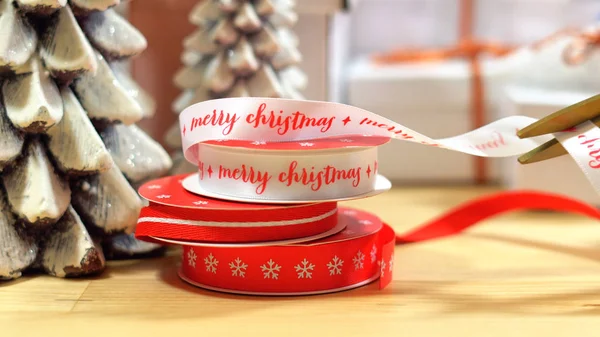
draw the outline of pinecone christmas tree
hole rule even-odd
[[[154,253],[161,247],[136,241],[132,236],[142,202],[134,188],[143,181],[167,173],[172,163],[166,151],[135,125],[137,121],[154,113],[154,102],[127,74],[125,60],[138,54],[146,48],[146,39],[114,10],[119,0],[51,0],[0,0],[0,186],[0,279],[18,278],[24,270],[42,270],[57,277],[70,277],[98,273],[104,269],[105,258]]]
[[[306,75],[297,67],[301,60],[297,38],[292,29],[297,20],[293,0],[204,0],[195,5],[188,19],[199,28],[184,40],[184,51],[181,58],[184,66],[175,76],[174,82],[183,92],[173,104],[173,111],[178,114],[187,107],[195,103],[211,99],[226,97],[266,97],[304,99],[299,91],[306,86]],[[175,123],[167,133],[165,141],[168,146],[179,149],[181,145],[179,125]],[[173,173],[188,172],[196,169],[185,161],[180,151],[174,157],[174,166]]]

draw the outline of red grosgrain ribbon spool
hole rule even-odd
[[[310,237],[331,231],[337,226],[337,203],[333,202],[290,205],[274,205],[238,203],[208,198],[188,192],[180,184],[187,175],[180,175],[150,181],[140,187],[139,192],[142,197],[149,201],[149,205],[141,210],[135,235],[142,240],[157,242],[155,238],[171,240],[229,243],[240,243],[287,240]]]
[[[379,288],[383,288],[391,281],[393,269],[394,231],[374,215],[353,209],[340,208],[340,220],[347,228],[336,235],[315,241],[283,246],[237,247],[210,247],[183,243],[183,262],[180,274],[182,279],[197,286],[218,291],[242,294],[267,295],[304,295],[335,292],[355,288],[379,279]]]

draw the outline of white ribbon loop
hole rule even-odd
[[[593,122],[587,121],[566,132],[554,134],[556,138],[573,158],[597,192],[600,194],[600,130]]]
[[[355,107],[338,103],[269,98],[244,98],[219,99],[200,102],[189,107],[180,114],[180,126],[184,153],[187,160],[194,164],[198,163],[196,145],[210,140],[231,139],[272,142],[296,141],[355,135],[386,137],[440,147],[477,156],[488,157],[507,157],[521,154],[531,150],[553,138],[549,135],[525,139],[518,138],[515,131],[531,124],[537,119],[521,116],[513,116],[504,118],[467,133],[450,138],[435,140],[410,129],[402,125],[368,111]]]

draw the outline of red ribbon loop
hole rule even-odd
[[[396,240],[397,244],[403,244],[427,241],[458,234],[488,218],[512,211],[527,210],[546,210],[579,214],[600,220],[600,210],[584,202],[561,195],[535,191],[506,191],[472,200],[405,234],[398,235]]]

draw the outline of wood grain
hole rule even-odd
[[[263,65],[246,83],[251,96],[254,97],[285,97],[285,93],[283,88],[278,80],[275,71],[271,67],[267,65]]]
[[[128,93],[126,87],[120,83],[107,62],[98,52],[95,56],[98,64],[98,68],[96,73],[86,73],[75,80],[72,88],[79,99],[82,106],[87,112],[90,119],[107,120],[111,122],[121,122],[126,125],[130,125],[136,123],[142,119],[144,115],[142,108],[135,98]]]
[[[228,55],[224,53],[220,53],[211,60],[208,65],[205,73],[203,86],[206,86],[209,91],[222,94],[230,90],[235,83],[236,79],[234,74],[227,62]]]
[[[188,1],[166,1],[146,0],[142,6],[132,1],[130,9],[130,21],[149,39],[148,50],[133,61],[133,74],[140,84],[153,86],[147,90],[156,98],[158,111],[174,110],[178,113],[185,107],[202,100],[224,97],[257,96],[304,99],[298,90],[304,89],[297,86],[302,81],[289,81],[285,84],[279,77],[279,72],[298,64],[302,59],[297,47],[298,40],[292,28],[299,18],[294,11],[295,1],[275,1],[271,0],[257,1],[205,1],[192,3]],[[156,138],[178,150],[171,133],[168,140],[163,138],[169,129],[159,129],[141,122],[140,126]],[[161,17],[161,23],[178,18],[170,26],[169,34],[156,35],[155,24],[156,17]],[[155,64],[160,63],[160,67],[152,67],[158,70],[149,73],[141,66],[143,62]],[[177,122],[176,116],[156,115],[163,121]],[[172,39],[183,33],[187,33],[180,38],[184,43],[174,47]],[[168,64],[177,65],[177,69],[167,71]],[[169,19],[162,14],[166,9],[172,14]],[[172,91],[171,82],[181,90]],[[186,24],[189,33],[182,30]],[[164,125],[154,120],[152,124]],[[181,11],[185,5],[189,11]],[[175,62],[159,62],[168,59]],[[169,95],[172,99],[163,99]],[[152,45],[161,47],[153,49]],[[158,86],[152,84],[160,82]]]
[[[204,77],[209,63],[209,59],[205,59],[197,64],[191,67],[187,67],[179,69],[175,74],[173,80],[176,85],[182,89],[196,89],[204,84]]]
[[[148,94],[131,76],[129,72],[129,61],[114,61],[109,64],[114,75],[122,86],[123,86],[130,96],[136,100],[142,109],[144,119],[145,118],[149,118],[154,116],[156,111],[156,102],[153,97]]]
[[[302,56],[298,48],[294,44],[292,39],[286,41],[284,38],[280,38],[283,43],[281,43],[281,47],[277,54],[275,54],[271,62],[274,69],[278,71],[286,69],[291,66],[294,66],[298,64],[302,61]]]
[[[213,1],[200,1],[195,4],[191,10],[189,14],[189,18],[190,22],[196,25],[200,26],[206,24],[207,22],[214,21],[219,19],[221,15],[221,11],[219,7],[217,2]]]
[[[86,34],[91,44],[99,51],[108,58],[115,59],[131,58],[143,52],[147,46],[147,41],[141,33],[124,18],[111,8],[106,10],[93,12],[82,21],[82,29]]]
[[[548,337],[597,336],[600,322],[600,227],[596,221],[573,215],[538,212],[522,212],[500,216],[486,221],[462,235],[425,243],[396,247],[394,280],[388,288],[379,291],[374,284],[351,291],[327,295],[291,298],[271,298],[227,295],[194,288],[179,280],[175,273],[179,259],[177,249],[161,259],[109,262],[105,273],[95,278],[80,280],[58,280],[48,276],[26,277],[10,283],[0,283],[0,324],[7,335],[64,336],[67,331],[87,331],[86,334],[150,335],[263,336],[424,336]],[[490,188],[411,188],[394,190],[377,197],[344,203],[375,212],[399,232],[404,232],[471,198],[496,191]]]
[[[85,12],[101,11],[105,11],[111,7],[118,5],[122,0],[71,0],[71,5],[77,8],[77,10]]]
[[[256,12],[254,8],[254,4],[248,2],[244,2],[239,8],[232,9],[238,12],[234,15],[233,23],[238,29],[247,33],[251,33],[259,31],[263,26],[261,19]]]
[[[232,50],[228,62],[229,67],[237,74],[242,76],[244,75],[251,74],[258,70],[260,65],[258,60],[253,51],[252,47],[245,36],[242,36],[236,46]]]
[[[10,1],[0,1],[0,31],[3,31],[0,35],[0,69],[5,68],[16,68],[26,63],[34,52],[36,48],[38,40],[35,31],[31,25],[18,14],[16,9]]]
[[[0,280],[17,278],[21,276],[21,271],[25,269],[34,263],[38,250],[38,246],[31,236],[19,230],[15,226],[16,220],[7,201],[4,191],[0,190]]]
[[[95,56],[94,51],[80,27],[70,7],[66,6],[61,9],[49,25],[43,35],[41,42],[40,55],[46,68],[50,73],[52,77],[67,82],[84,73],[92,73],[96,71],[98,65]]]
[[[100,134],[115,163],[129,181],[136,183],[148,179],[154,178],[165,175],[172,166],[172,162],[167,152],[155,141],[135,125],[126,126],[122,124],[117,124],[106,127]]]
[[[63,216],[48,234],[44,241],[43,253],[41,257],[41,263],[45,271],[50,275],[60,277],[76,277],[101,272],[105,266],[105,258],[101,250],[96,246],[78,215],[71,206],[69,207]]]
[[[28,141],[23,150],[23,154],[8,170],[4,171],[1,177],[13,212],[21,219],[28,223],[46,226],[54,223],[63,215],[70,203],[70,188],[64,177],[58,174],[47,155],[46,150],[40,139],[32,137]]]
[[[6,111],[9,118],[14,126],[27,133],[44,132],[49,128],[61,121],[63,114],[63,106],[59,90],[54,82],[49,76],[43,67],[38,57],[32,57],[29,62],[28,68],[32,71],[27,73],[18,75],[13,79],[5,81],[2,89]]]
[[[135,227],[140,210],[142,206],[142,202],[137,193],[131,186],[117,166],[113,165],[109,170],[101,174],[87,177],[74,181],[71,188],[72,192],[72,204],[86,225],[97,229],[101,229],[104,234],[114,234],[124,232],[132,232]]]
[[[0,168],[2,168],[17,158],[21,153],[24,143],[25,136],[14,127],[8,118],[3,102],[3,98],[0,92]]]
[[[54,158],[58,168],[62,171],[70,174],[77,173],[91,174],[94,173],[105,172],[112,167],[113,163],[111,156],[102,140],[77,99],[69,87],[62,87],[61,92],[62,101],[64,108],[64,116],[58,124],[50,128],[47,133],[49,139],[48,144],[48,148]]]
[[[52,13],[61,8],[65,6],[68,0],[16,0],[20,10],[27,12],[33,12]]]

